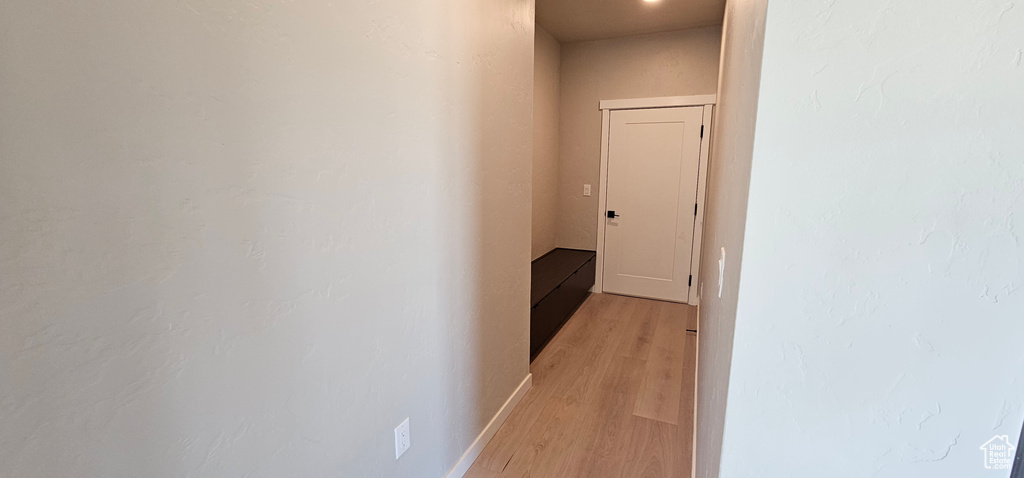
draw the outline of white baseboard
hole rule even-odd
[[[696,465],[697,457],[697,406],[699,375],[700,371],[699,360],[699,343],[701,335],[700,332],[702,329],[700,322],[701,317],[701,308],[698,302],[697,307],[698,322],[697,327],[698,332],[696,340],[696,344],[697,348],[695,356],[694,396],[693,419],[693,429],[691,459],[691,478],[697,478],[697,469]]]
[[[462,478],[482,452],[484,448],[525,395],[532,385],[532,373],[526,376],[519,386],[503,405],[446,476],[446,478]]]

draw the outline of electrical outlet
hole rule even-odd
[[[583,196],[586,197],[590,197],[591,195],[591,185],[589,184],[584,184]]]
[[[410,432],[409,418],[407,418],[394,430],[395,436],[395,449],[396,459],[400,458],[401,455],[410,448],[411,443]]]

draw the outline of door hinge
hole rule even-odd
[[[694,215],[696,216],[698,213],[698,205],[699,204],[695,203]]]
[[[703,124],[701,127],[700,137],[703,138],[704,136],[704,131],[705,127]]]
[[[692,280],[693,276],[691,275],[690,274],[688,282],[688,286],[692,286]]]

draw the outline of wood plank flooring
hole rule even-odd
[[[490,477],[683,477],[691,474],[696,333],[686,331],[697,329],[696,308],[685,305],[603,294],[592,294],[532,364],[533,386],[465,475],[469,478]]]

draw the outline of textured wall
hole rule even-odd
[[[559,134],[559,91],[560,43],[538,24],[535,33],[533,134],[532,231],[532,257],[536,258],[554,249],[557,245],[558,212]]]
[[[532,0],[371,2],[188,1],[182,2],[10,0],[0,3],[0,339],[0,476],[268,476],[443,476],[528,372],[529,211],[532,105],[533,4]],[[411,416],[412,448],[396,463],[392,427]]]
[[[760,78],[767,0],[728,0],[722,42],[722,67],[719,80],[719,101],[715,113],[705,218],[700,280],[701,297],[699,314],[700,326],[698,387],[696,422],[697,445],[695,461],[698,478],[713,478],[718,476],[724,426],[741,262]],[[727,253],[721,298],[718,293],[719,263],[722,247]]]
[[[1024,270],[1024,223],[1024,9],[1003,1],[853,1],[769,2],[767,29],[722,462],[722,477],[961,477],[1008,476],[1008,471],[985,471],[980,446],[996,434],[1018,436],[1024,414],[1024,354]]]
[[[685,95],[715,94],[719,64],[721,28],[713,27],[661,34],[577,43],[566,43],[562,45],[559,198],[560,216],[558,238],[558,246],[592,250],[596,249],[600,165],[601,113],[598,106],[601,100]],[[592,197],[583,197],[583,184],[592,184]]]

